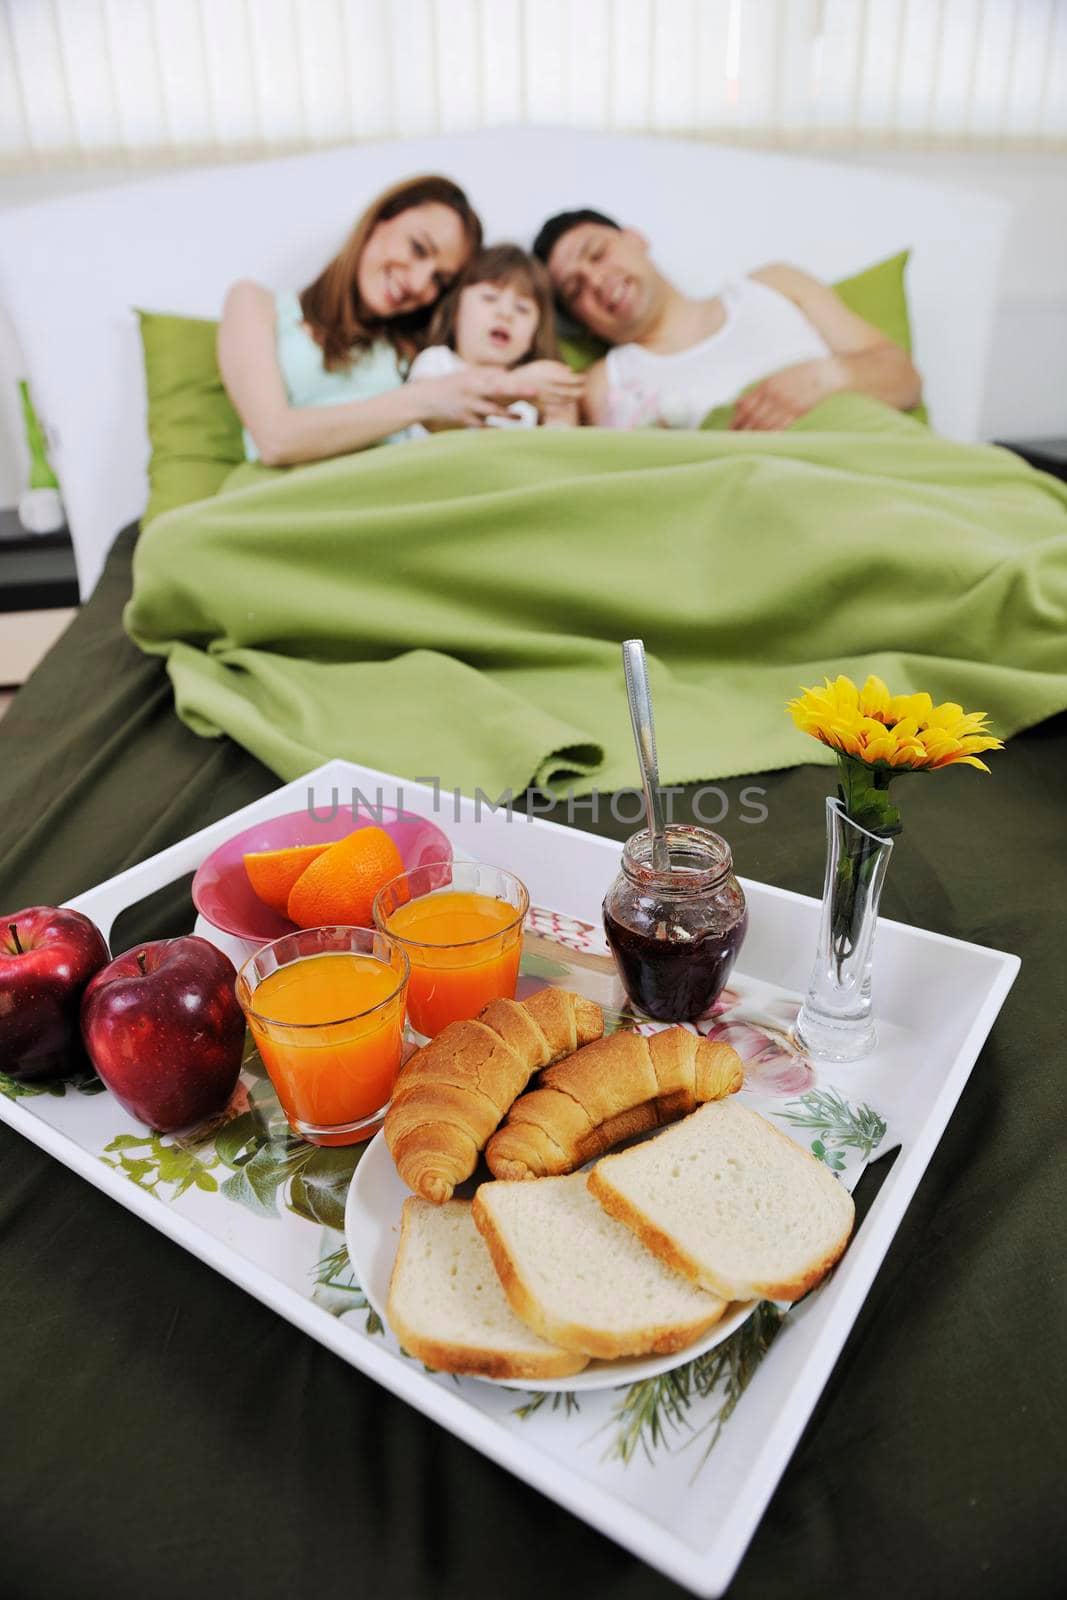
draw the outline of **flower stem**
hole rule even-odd
[[[846,817],[856,826],[855,834],[849,830],[842,844],[832,896],[831,925],[831,950],[838,982],[843,982],[845,964],[851,959],[863,937],[872,882],[877,871],[883,842],[902,830],[900,811],[891,803],[888,792],[889,784],[900,773],[891,768],[872,767],[853,757],[840,755],[838,794]]]
[[[838,981],[842,980],[844,966],[851,957],[862,934],[869,888],[879,855],[877,842],[864,833],[850,849],[843,849],[837,868],[837,879],[834,890],[831,929],[831,940]]]

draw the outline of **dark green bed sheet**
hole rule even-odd
[[[383,1391],[3,1125],[0,1129],[0,1433],[3,1443],[0,1591],[6,1600],[69,1596],[375,1596],[537,1600],[561,1590],[625,1600],[683,1592]],[[1061,1503],[1064,1454],[1064,894],[1067,887],[1067,718],[1060,717],[1012,740],[988,779],[964,771],[912,782],[884,905],[887,915],[1022,954],[1022,971],[730,1592],[741,1600],[826,1594],[853,1584],[874,1595],[1036,1597],[1059,1592],[1067,1551]],[[162,663],[141,655],[121,632],[134,533],[121,536],[97,592],[0,721],[0,904],[9,909],[69,897],[267,791],[277,780],[232,742],[199,740],[176,720]],[[792,889],[818,891],[826,769],[765,775],[767,822],[730,829],[740,871]],[[163,896],[129,938],[182,930],[190,907],[182,891]]]

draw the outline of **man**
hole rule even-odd
[[[731,426],[740,429],[785,428],[831,394],[847,389],[864,393],[902,410],[919,403],[921,377],[904,351],[847,308],[834,291],[798,268],[782,264],[767,266],[706,299],[690,299],[657,269],[642,234],[588,208],[556,215],[544,224],[532,248],[548,269],[564,312],[614,348],[590,369],[584,407],[587,422],[626,428],[649,423],[696,427],[709,411],[748,390],[736,404]]]

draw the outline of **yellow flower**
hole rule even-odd
[[[892,696],[883,681],[872,674],[860,690],[847,676],[825,680],[824,687],[805,689],[788,706],[797,726],[828,746],[867,765],[904,771],[929,770],[953,764],[967,764],[988,772],[988,767],[977,757],[980,752],[1003,748],[1002,741],[989,734],[986,712],[964,713],[962,706],[948,701],[936,707],[928,693]]]

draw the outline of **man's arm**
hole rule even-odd
[[[578,402],[552,403],[540,407],[540,426],[548,428],[579,427],[582,422],[581,409]]]
[[[608,400],[608,387],[606,361],[602,358],[585,371],[583,375],[586,381],[585,389],[580,403],[581,421],[589,426],[605,426]]]
[[[738,402],[733,423],[734,428],[783,428],[831,394],[845,389],[864,393],[902,410],[917,404],[921,396],[921,377],[906,353],[871,324],[848,309],[833,290],[802,270],[785,264],[774,264],[750,275],[792,300],[830,347],[830,357],[793,366],[765,380]]]

